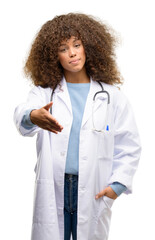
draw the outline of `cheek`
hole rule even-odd
[[[86,55],[84,51],[83,52],[82,56],[83,60],[84,65],[86,61]]]
[[[82,56],[84,60],[86,60],[86,56],[84,48],[81,53]]]
[[[64,66],[66,65],[66,58],[63,56],[59,56],[59,58],[58,58],[61,65]]]
[[[84,51],[84,58],[86,62],[86,55]]]

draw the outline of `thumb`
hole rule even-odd
[[[50,107],[51,108],[53,104],[53,102],[51,102],[49,103],[43,107],[45,110],[49,111]]]

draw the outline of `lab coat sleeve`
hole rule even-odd
[[[37,125],[33,125],[33,127],[29,128],[25,128],[22,124],[22,120],[26,112],[30,110],[31,109],[38,109],[42,107],[46,104],[44,98],[43,99],[43,94],[40,87],[34,87],[29,93],[27,100],[25,103],[23,103],[16,107],[14,114],[14,121],[17,128],[17,129],[21,135],[26,136],[33,136],[38,132],[41,130]]]
[[[113,161],[112,174],[110,179],[110,183],[117,182],[121,183],[127,187],[127,189],[124,193],[128,194],[132,192],[132,185],[133,177],[137,169],[140,156],[141,148],[139,136],[137,128],[134,117],[133,111],[130,104],[127,99],[124,95],[120,90],[118,90],[116,96],[117,99],[113,99],[117,103],[115,108],[114,123],[114,148]]]

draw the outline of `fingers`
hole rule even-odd
[[[52,122],[54,123],[51,123],[47,124],[46,129],[50,131],[52,131],[61,132],[63,128],[60,124],[56,123]]]
[[[63,128],[62,125],[60,125],[58,121],[49,113],[49,109],[52,107],[53,103],[54,102],[51,102],[49,103],[42,108],[47,111],[46,116],[47,124],[45,128],[47,130],[53,132],[57,134],[57,133],[62,131]]]
[[[46,128],[45,130],[49,131],[53,133],[58,134],[58,131],[57,131],[52,128]]]
[[[39,126],[45,130],[49,130],[48,131],[58,134],[57,133],[62,131],[63,127],[60,125],[56,119],[52,117],[52,114],[51,116],[45,115],[47,116],[41,119],[40,118],[40,122],[38,122],[38,126]]]
[[[105,189],[100,192],[95,196],[95,199],[99,199],[100,198],[106,194],[106,190]]]
[[[62,129],[54,123],[52,123],[48,121],[46,121],[38,123],[38,127],[39,126],[43,129],[54,133],[59,134],[57,133],[62,131]]]
[[[107,187],[96,195],[95,198],[96,199],[98,199],[104,196],[106,196],[112,199],[116,199],[118,196],[117,195],[109,185],[108,187]]]
[[[63,127],[64,126],[60,125],[58,121],[50,114],[48,116],[49,126],[53,128],[57,131],[62,131]]]

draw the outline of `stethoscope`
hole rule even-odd
[[[92,118],[93,128],[92,130],[96,132],[102,132],[109,131],[109,125],[107,123],[109,110],[110,100],[110,95],[108,91],[104,90],[104,88],[100,81],[98,81],[99,86],[100,84],[101,90],[101,91],[96,92],[94,95],[93,99],[92,114]],[[106,94],[107,96],[107,106],[105,119],[104,123],[104,127],[102,129],[98,129],[95,127],[94,114],[94,108],[96,99],[98,94]],[[52,101],[53,100],[53,96],[55,91],[55,87],[52,91],[50,101]],[[52,114],[52,106],[50,109],[50,113]]]
[[[107,122],[108,120],[109,111],[110,101],[110,95],[108,91],[104,90],[104,88],[100,81],[98,81],[99,86],[100,84],[101,90],[101,91],[96,92],[94,95],[93,100],[92,115],[92,120],[93,128],[92,130],[96,132],[100,132],[105,133],[105,131],[109,131],[109,126]],[[107,96],[107,106],[105,118],[104,122],[103,127],[102,129],[99,129],[95,126],[94,113],[95,112],[94,109],[96,98],[98,94],[106,94]]]

